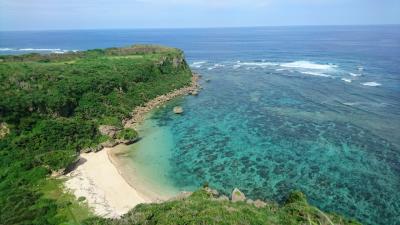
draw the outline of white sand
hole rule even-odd
[[[125,181],[116,168],[109,159],[109,151],[112,151],[112,148],[106,148],[101,151],[96,153],[83,153],[80,155],[82,163],[73,171],[66,175],[69,179],[65,182],[65,186],[75,194],[77,198],[81,196],[86,197],[89,206],[92,207],[96,215],[109,218],[115,218],[121,216],[140,203],[150,202],[152,201],[139,193]]]

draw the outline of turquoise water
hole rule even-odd
[[[145,183],[152,187],[144,191],[168,195],[184,190],[194,190],[206,182],[228,195],[235,186],[239,188],[250,198],[270,199],[282,202],[291,190],[299,189],[307,195],[310,202],[327,211],[332,211],[356,218],[366,224],[400,224],[400,30],[400,26],[356,26],[333,27],[276,27],[211,29],[66,31],[20,32],[0,32],[0,53],[20,54],[33,47],[38,52],[95,48],[127,45],[133,43],[155,43],[175,46],[184,49],[191,68],[202,75],[201,84],[204,88],[199,95],[179,98],[154,111],[139,130],[144,139],[132,146],[129,152],[120,157],[125,166],[126,175],[135,184]],[[183,106],[183,115],[173,115],[172,108],[177,105]]]
[[[367,223],[397,224],[398,219],[400,191],[398,134],[399,126],[396,114],[384,118],[379,112],[387,109],[388,101],[376,102],[366,101],[364,97],[351,94],[358,91],[380,93],[379,87],[366,87],[355,81],[349,84],[337,78],[315,77],[304,76],[297,72],[281,71],[277,72],[275,68],[257,68],[250,70],[246,67],[233,69],[226,65],[218,71],[202,72],[204,79],[212,79],[209,83],[203,82],[204,89],[198,97],[191,96],[174,101],[162,109],[156,111],[145,124],[153,124],[146,130],[155,130],[162,128],[165,132],[150,140],[144,137],[145,148],[135,147],[136,156],[150,152],[168,152],[169,158],[161,158],[169,165],[162,176],[172,182],[175,190],[192,190],[206,182],[228,195],[234,187],[239,187],[249,198],[273,199],[281,202],[291,190],[298,189],[306,193],[310,201],[325,210],[343,213],[358,218]],[[146,159],[146,169],[159,164],[160,157]],[[176,105],[181,105],[185,110],[183,115],[173,115],[172,108]],[[174,142],[164,144],[160,142],[167,134]],[[377,111],[373,115],[367,108],[372,108]],[[137,164],[137,159],[133,157],[133,164]],[[160,179],[155,175],[154,180]]]

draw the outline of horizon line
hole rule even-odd
[[[135,28],[131,27],[121,28],[76,28],[58,29],[60,28],[52,29],[29,29],[23,30],[19,29],[13,30],[4,30],[0,29],[0,32],[26,32],[33,31],[31,32],[38,31],[78,31],[101,30],[157,30],[190,29],[221,29],[248,28],[252,28],[285,27],[345,27],[358,26],[362,27],[371,26],[399,26],[400,23],[392,23],[394,24],[388,23],[390,24],[326,24],[320,25],[316,24],[298,25],[263,25],[241,26],[230,26],[200,27],[143,27]]]

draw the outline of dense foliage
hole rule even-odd
[[[117,137],[118,139],[127,140],[133,140],[137,138],[138,136],[138,132],[133,129],[128,128],[124,128],[124,129],[117,133]]]
[[[354,221],[345,219],[339,216],[322,212],[316,208],[308,204],[304,195],[300,192],[293,192],[283,206],[279,206],[273,203],[269,203],[264,207],[257,208],[255,205],[244,202],[233,202],[215,197],[204,189],[194,192],[190,197],[181,200],[169,201],[159,204],[141,204],[136,207],[119,219],[110,219],[94,218],[88,219],[83,223],[86,225],[122,225],[145,224],[224,224],[228,225],[237,224],[243,225],[270,224],[353,224],[360,224]]]
[[[180,50],[169,48],[149,46],[133,46],[128,48],[98,49],[74,53],[45,55],[33,54],[18,56],[0,56],[0,120],[2,134],[0,138],[0,224],[59,224],[70,219],[59,213],[68,208],[68,204],[61,204],[55,199],[45,196],[41,188],[50,172],[63,168],[73,162],[81,149],[99,144],[105,138],[99,134],[97,127],[102,124],[121,126],[122,119],[128,117],[133,108],[155,97],[190,83],[191,73]],[[137,135],[135,131],[124,130],[121,135],[128,138]]]

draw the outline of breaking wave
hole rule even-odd
[[[332,76],[327,74],[315,72],[307,71],[303,72],[300,72],[303,74],[315,76],[326,77],[332,77]]]
[[[373,87],[377,86],[381,86],[381,84],[377,82],[365,82],[361,84],[365,86],[371,86]]]
[[[296,62],[284,63],[280,64],[281,67],[296,68],[306,69],[325,70],[330,70],[338,66],[334,65],[328,64],[318,64],[313,62],[307,61],[294,61]]]
[[[45,52],[58,53],[60,54],[68,52],[76,52],[80,50],[69,50],[57,48],[0,48],[0,52]]]

